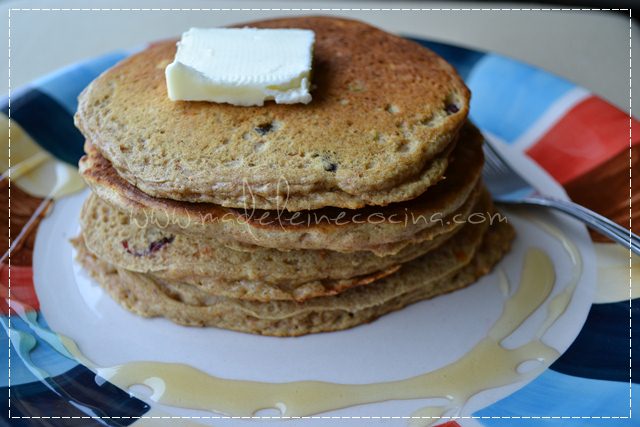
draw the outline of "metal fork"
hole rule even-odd
[[[485,158],[485,167],[483,171],[483,178],[493,197],[496,202],[507,204],[518,204],[544,206],[563,212],[581,221],[592,229],[597,231],[629,249],[635,254],[640,255],[640,238],[629,230],[601,215],[573,202],[557,199],[541,194],[528,182],[514,170],[499,152],[490,142],[485,140],[484,148]]]

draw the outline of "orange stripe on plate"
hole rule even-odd
[[[11,301],[18,301],[22,304],[32,309],[39,310],[39,303],[34,289],[33,280],[33,271],[31,266],[11,266]],[[7,301],[8,297],[9,269],[6,264],[2,264],[0,275],[0,292],[2,292],[2,298],[0,298],[0,313],[8,315],[8,305]]]
[[[558,122],[534,145],[527,150],[527,154],[538,163],[558,181],[563,184],[586,173],[629,147],[629,115],[598,97],[589,97],[576,105]],[[640,143],[640,122],[633,120],[633,144]]]

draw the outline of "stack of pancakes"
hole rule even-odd
[[[481,181],[483,137],[467,120],[470,93],[452,67],[434,53],[414,43],[356,21],[324,17],[279,19],[246,24],[258,28],[309,28],[316,33],[313,70],[313,101],[309,104],[280,105],[271,103],[259,108],[200,102],[172,102],[167,98],[164,69],[175,55],[175,41],[160,42],[116,65],[96,79],[81,95],[75,122],[86,138],[85,154],[79,167],[92,192],[81,212],[82,233],[75,241],[79,260],[109,294],[128,309],[143,316],[164,316],[180,324],[218,327],[266,335],[290,336],[349,328],[410,304],[469,285],[491,268],[509,248],[514,232],[506,222],[496,220],[493,204]]]

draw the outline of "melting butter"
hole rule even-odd
[[[511,291],[509,287],[510,286],[506,274],[502,268],[498,267],[496,270],[496,272],[498,276],[498,287],[501,293],[504,297],[508,297]]]
[[[446,398],[448,405],[423,408],[412,415],[412,426],[428,426],[436,422],[446,413],[459,414],[468,400],[481,391],[511,384],[529,379],[545,369],[559,356],[558,352],[537,338],[517,348],[509,349],[502,346],[501,342],[519,328],[528,317],[547,300],[554,286],[555,274],[552,261],[541,249],[530,249],[526,254],[518,289],[506,302],[503,312],[486,337],[464,356],[453,363],[434,371],[402,380],[368,384],[342,384],[314,381],[302,381],[283,383],[270,383],[234,380],[216,377],[184,364],[153,362],[133,362],[112,367],[93,367],[98,375],[126,390],[136,384],[143,384],[154,390],[150,399],[166,405],[206,410],[233,416],[251,416],[261,409],[276,408],[289,417],[306,416],[346,407],[391,400]],[[555,320],[570,299],[574,288],[569,288],[565,296],[554,299],[557,303],[548,312]],[[65,346],[88,366],[93,366],[70,340],[65,339]],[[523,373],[518,372],[519,365],[530,360],[540,361],[536,368]]]
[[[547,315],[537,334],[539,340],[546,332],[565,311],[569,304],[580,279],[583,269],[583,265],[582,258],[578,249],[574,242],[567,238],[561,230],[549,223],[541,221],[533,217],[529,217],[528,219],[559,240],[571,260],[573,266],[570,279],[561,292],[552,299],[548,305],[547,311]]]
[[[550,294],[555,282],[555,273],[553,264],[546,253],[539,249],[529,249],[526,255],[520,279],[520,285],[513,296],[506,301],[502,315],[489,332],[489,337],[499,342],[506,338],[518,328],[547,298]]]
[[[16,313],[30,325],[36,334],[67,356],[71,355],[105,379],[125,390],[136,384],[144,384],[152,389],[151,399],[166,405],[210,411],[233,416],[251,416],[262,409],[277,408],[286,417],[305,416],[357,405],[393,400],[443,398],[449,403],[444,405],[428,406],[413,413],[410,420],[411,426],[426,427],[446,418],[460,415],[469,399],[482,391],[528,380],[545,370],[559,355],[558,351],[542,342],[541,337],[566,310],[582,273],[582,259],[576,246],[557,227],[533,219],[536,223],[561,242],[573,263],[570,280],[547,306],[546,317],[535,337],[524,345],[511,349],[503,347],[500,343],[519,328],[550,296],[556,278],[552,261],[544,251],[533,248],[528,250],[525,256],[519,285],[515,293],[507,299],[502,313],[485,338],[460,359],[437,370],[401,380],[367,384],[342,384],[314,381],[301,381],[285,383],[271,383],[235,380],[216,377],[184,364],[153,362],[133,362],[111,367],[98,367],[83,355],[72,339],[43,330],[38,324],[34,313],[27,307],[20,306]],[[538,361],[536,368],[520,373],[518,367],[528,361]],[[511,288],[506,282],[505,289]]]

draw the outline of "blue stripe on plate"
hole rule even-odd
[[[551,369],[566,374],[589,378],[625,382],[629,381],[630,344],[629,339],[629,302],[602,304],[593,304],[585,324],[577,338],[567,351],[552,365]],[[640,299],[632,300],[632,316],[633,322],[632,329],[640,330]],[[632,340],[632,366],[640,366],[640,340]],[[634,383],[640,383],[640,377],[637,371],[632,373]]]
[[[66,373],[40,381],[11,387],[11,417],[28,416],[88,416],[111,417],[139,417],[145,414],[151,408],[144,402],[131,396],[114,385],[98,377],[91,371],[83,366],[79,365]],[[135,422],[137,418],[105,418],[100,420],[84,419],[77,425],[88,426],[100,425],[113,426],[128,426]],[[11,425],[34,426],[34,421],[26,419],[24,424],[19,424],[12,418]],[[0,392],[0,396],[8,396],[8,388],[3,387]],[[58,420],[58,424],[48,424],[70,426],[67,420]],[[6,421],[8,414],[3,409],[0,414]]]
[[[485,54],[481,52],[465,48],[445,44],[432,41],[428,41],[420,39],[408,38],[411,40],[432,50],[442,57],[452,65],[454,66],[461,77],[466,80],[474,66]]]
[[[71,115],[75,114],[77,107],[77,98],[80,93],[87,85],[104,71],[112,66],[127,56],[127,52],[113,52],[106,55],[80,63],[69,66],[34,82],[31,86],[50,96],[67,110]]]
[[[150,409],[149,405],[101,378],[84,366],[71,359],[59,339],[47,326],[37,312],[29,311],[21,315],[26,317],[12,316],[10,332],[7,317],[2,315],[2,324],[6,331],[10,333],[11,345],[11,402],[12,416],[114,416],[139,417]],[[127,426],[136,420],[127,418],[123,420],[101,420],[99,424],[92,424],[91,420],[79,425]],[[0,396],[8,396],[9,389],[5,380],[9,375],[4,375]],[[8,361],[5,357],[1,362],[8,368]],[[6,416],[4,411],[0,411],[0,416]],[[6,345],[8,337],[2,338]]]
[[[80,157],[84,154],[83,148],[84,138],[74,125],[72,115],[62,105],[42,91],[34,88],[29,88],[20,97],[12,97],[11,116],[40,146],[56,157],[70,164],[76,166]],[[4,105],[1,109],[6,115],[8,112],[8,106]]]
[[[482,129],[499,137],[508,143],[512,143],[530,127],[552,104],[569,91],[576,87],[572,83],[537,68],[494,54],[487,54],[478,61],[470,72],[467,83],[472,92],[471,108],[470,118]]]
[[[601,416],[611,416],[624,417],[629,415],[629,383],[597,380],[575,377],[552,371],[547,370],[524,388],[500,401],[474,414],[476,416],[498,417],[519,416],[573,416],[578,417]],[[566,419],[535,419],[529,420],[531,426],[573,426],[571,427],[609,425],[613,426],[632,425],[638,425],[638,420]],[[512,426],[521,420],[507,419],[481,419],[482,424],[488,426]],[[637,396],[640,391],[640,386],[634,384],[632,390],[633,395]]]
[[[15,385],[32,382],[38,379],[36,375],[32,370],[36,370],[50,376],[61,374],[79,365],[76,360],[62,354],[42,339],[36,336],[26,322],[14,313],[11,318],[11,338],[12,342],[11,361],[11,384]],[[64,347],[55,334],[51,333],[49,328],[41,316],[35,320],[43,333],[48,334],[47,339],[59,346]],[[7,334],[3,334],[0,338],[0,346],[8,348],[8,316],[0,316],[2,326]],[[6,372],[9,363],[8,352],[0,352],[0,367]],[[0,375],[0,387],[8,386],[8,375]],[[34,312],[33,319],[37,318]]]
[[[89,416],[70,404],[62,401],[55,395],[47,393],[42,383],[38,382],[37,383],[27,384],[11,388],[11,419],[8,418],[8,410],[0,411],[0,425],[4,426],[21,427],[32,427],[36,426],[59,427],[75,426],[82,427],[105,426],[106,424],[100,420],[86,419],[32,419],[26,418],[24,419],[18,418],[23,416],[34,417],[41,416],[46,417],[53,416],[44,411],[51,408],[59,414],[66,417],[73,416],[79,417],[84,416]],[[0,395],[3,401],[7,401],[9,392],[8,388],[4,387],[0,390]]]

